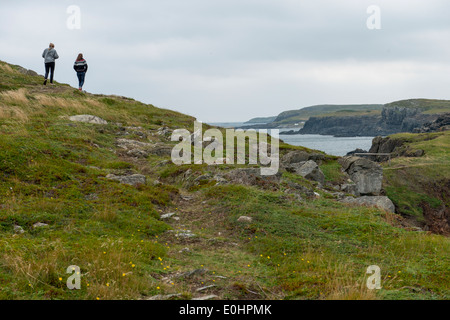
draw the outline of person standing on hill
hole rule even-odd
[[[81,91],[85,81],[85,76],[88,69],[88,66],[86,61],[84,60],[83,55],[84,54],[80,53],[77,58],[74,64],[74,69],[77,73],[77,75],[79,82],[79,90]]]
[[[42,55],[42,56],[45,60],[45,79],[43,84],[46,86],[49,73],[50,71],[50,83],[53,84],[53,80],[55,68],[55,60],[59,58],[58,54],[54,48],[55,47],[53,43],[50,43],[49,48],[45,49]]]

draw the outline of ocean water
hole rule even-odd
[[[322,151],[330,155],[343,156],[349,152],[359,148],[368,151],[372,144],[372,139],[375,137],[338,137],[322,135],[315,135],[311,134],[305,135],[283,135],[280,132],[280,139],[289,144],[297,146],[303,146],[308,148]]]
[[[374,137],[337,137],[325,135],[316,135],[312,134],[304,135],[282,135],[283,131],[298,130],[298,128],[289,128],[285,129],[280,129],[280,138],[286,143],[297,146],[303,146],[308,148],[322,151],[330,155],[343,156],[349,152],[358,148],[369,151]],[[212,123],[210,124],[227,128],[238,127],[244,124],[241,122],[232,122],[228,123]]]

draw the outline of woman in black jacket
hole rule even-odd
[[[80,53],[77,58],[74,64],[74,70],[77,72],[77,76],[79,81],[79,90],[81,91],[85,81],[85,76],[88,69],[88,66],[86,62],[83,57],[83,55],[84,54]]]

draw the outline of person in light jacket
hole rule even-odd
[[[45,84],[46,86],[49,73],[50,71],[50,83],[53,84],[54,73],[55,69],[55,60],[59,58],[57,51],[53,48],[55,47],[53,43],[50,43],[49,48],[45,49],[42,55],[42,56],[45,60],[45,75],[44,86]]]
[[[76,72],[77,72],[77,76],[79,81],[79,90],[81,91],[85,81],[85,76],[88,69],[88,66],[86,60],[84,60],[83,55],[84,54],[80,53],[77,58],[75,62],[73,67]]]

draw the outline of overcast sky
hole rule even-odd
[[[41,53],[52,41],[61,58],[57,61],[55,80],[77,87],[77,79],[72,67],[78,53],[83,52],[89,65],[84,89],[93,93],[116,94],[131,97],[144,102],[190,114],[205,122],[221,122],[244,121],[257,116],[272,116],[284,111],[319,104],[386,103],[401,99],[416,98],[450,99],[450,2],[445,0],[172,0],[84,1],[80,0],[0,1],[0,60],[23,66],[43,74],[44,64]],[[366,9],[371,5],[377,5],[381,10],[381,29],[369,30],[366,23],[370,15]],[[68,15],[67,8],[71,5],[79,6],[81,15],[81,29],[70,30],[67,26]]]

